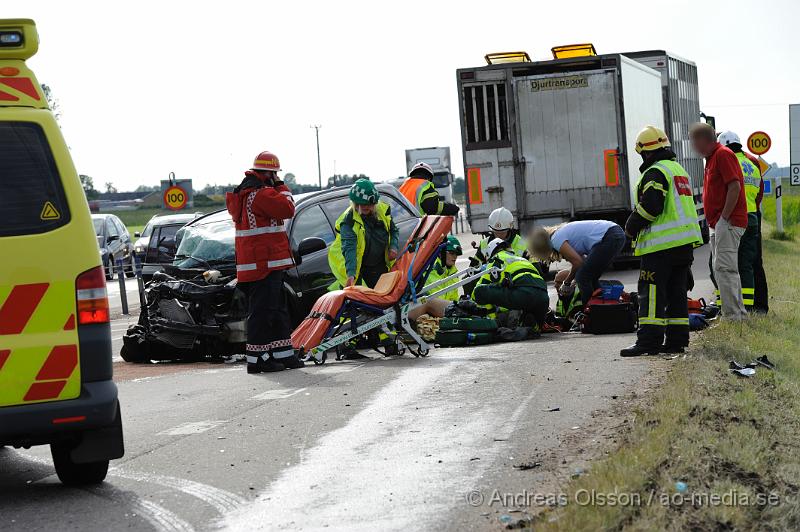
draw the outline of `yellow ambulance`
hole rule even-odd
[[[37,80],[25,62],[38,51],[38,36],[34,21],[25,19],[0,19],[0,446],[21,447],[49,444],[57,474],[64,484],[91,484],[103,481],[110,461],[124,454],[120,408],[112,375],[111,339],[105,278],[88,204],[66,144]]]

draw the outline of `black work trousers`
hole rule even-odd
[[[753,268],[754,272],[754,311],[767,313],[769,309],[769,303],[768,286],[765,271],[763,266],[762,251],[762,241],[761,222],[762,216],[760,211],[757,212],[758,224],[758,230],[756,255]]]
[[[248,296],[247,341],[246,349],[249,363],[253,357],[261,357],[265,359],[271,356],[277,360],[294,355],[291,343],[291,327],[284,285],[285,271],[273,271],[264,278],[257,281],[242,283],[238,285]]]
[[[643,255],[641,259],[640,277],[638,282],[639,314],[640,326],[637,335],[637,345],[654,348],[664,345],[672,347],[686,347],[689,342],[689,331],[687,297],[687,281],[693,258],[693,249],[691,244]]]

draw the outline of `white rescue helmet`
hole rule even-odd
[[[725,131],[718,136],[718,141],[724,146],[729,146],[732,144],[738,144],[742,147],[742,143],[740,138],[737,134],[732,131]]]
[[[409,174],[409,177],[419,177],[425,179],[432,180],[434,177],[434,173],[432,167],[428,164],[424,162],[418,162],[414,166]]]
[[[488,243],[487,248],[487,257],[492,257],[500,249],[504,248],[508,245],[505,240],[498,238],[494,238]]]
[[[495,231],[503,231],[513,229],[514,218],[512,213],[507,208],[502,207],[492,211],[488,219],[488,227]]]

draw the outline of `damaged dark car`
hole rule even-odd
[[[192,361],[224,358],[243,353],[246,337],[247,297],[237,286],[235,271],[234,225],[227,211],[221,210],[196,219],[182,228],[177,235],[178,246],[173,263],[154,275],[140,295],[141,311],[137,324],[129,328],[123,339],[122,358],[128,362],[145,362],[167,360],[183,360]],[[297,266],[287,271],[285,286],[292,326],[303,320],[317,299],[326,292],[335,279],[328,265],[327,248],[335,239],[334,230],[336,219],[349,206],[348,187],[339,188],[295,196],[296,215],[286,226]],[[403,242],[417,224],[417,216],[412,206],[393,186],[378,184],[381,200],[389,204]]]

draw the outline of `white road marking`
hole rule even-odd
[[[464,397],[463,392],[479,375],[484,376],[485,366],[503,357],[502,353],[488,356],[484,354],[448,358],[449,364],[420,365],[406,370],[376,394],[368,404],[343,427],[325,435],[303,452],[299,463],[285,469],[256,499],[228,515],[220,524],[230,530],[284,529],[367,530],[411,530],[437,528],[439,520],[464,501],[465,490],[479,482],[482,475],[509,445],[492,439],[496,433],[511,435],[534,396],[533,392],[515,402],[516,410],[509,412],[509,394],[498,385],[498,392],[484,392],[470,399],[469,416],[465,418],[463,404],[452,400],[454,396]],[[470,461],[478,455],[481,461]]]
[[[172,436],[200,434],[227,422],[224,420],[204,420],[206,421],[190,422],[184,423],[170,429],[157,433],[157,435],[168,435]]]
[[[264,401],[276,399],[284,399],[292,396],[307,390],[307,388],[302,388],[298,389],[279,389],[269,390],[257,395],[250,398],[252,400]]]

